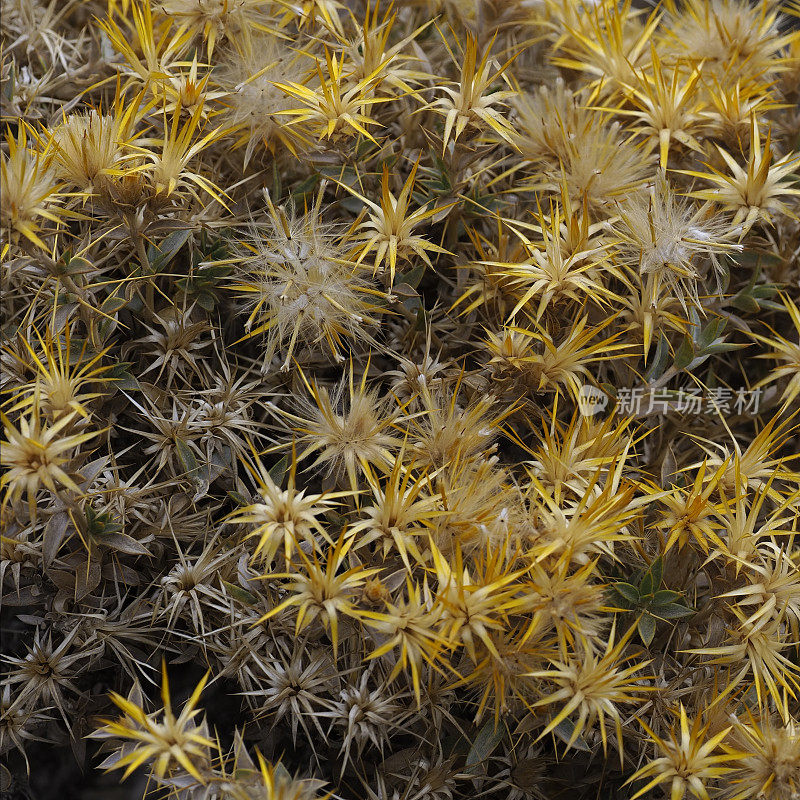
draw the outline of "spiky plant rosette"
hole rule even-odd
[[[3,645],[0,696],[0,789],[8,798],[174,798],[178,800],[560,800],[797,800],[800,794],[800,113],[800,8],[796,0],[475,0],[2,0],[0,254],[2,258],[0,552]]]

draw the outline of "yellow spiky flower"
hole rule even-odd
[[[647,71],[643,70],[637,75],[638,80],[632,85],[625,85],[624,91],[628,99],[636,108],[628,112],[616,112],[630,114],[637,123],[635,129],[658,144],[660,167],[666,170],[670,147],[674,140],[697,152],[703,153],[703,149],[696,137],[700,134],[704,121],[701,113],[704,107],[704,101],[698,97],[698,85],[702,73],[698,67],[688,70],[680,63],[670,68],[664,67],[658,55],[655,44],[651,42],[650,64]]]
[[[7,134],[8,154],[4,152],[0,164],[0,219],[3,233],[3,257],[11,245],[19,242],[21,237],[42,250],[49,249],[42,239],[42,221],[48,221],[58,226],[65,213],[59,206],[64,200],[55,174],[49,166],[50,153],[46,148],[44,152],[28,147],[28,127],[24,123],[19,125],[16,136],[12,135],[10,129]]]
[[[773,337],[768,337],[755,333],[751,334],[753,338],[765,345],[772,348],[769,352],[757,354],[759,358],[768,359],[779,362],[766,377],[757,383],[754,388],[760,388],[784,379],[789,378],[781,396],[785,408],[789,408],[800,393],[800,309],[788,295],[783,297],[784,304],[797,334],[798,341],[795,343],[773,330]]]
[[[298,127],[301,136],[306,130],[311,138],[331,143],[342,142],[360,135],[376,143],[376,139],[367,127],[379,124],[369,113],[374,104],[385,102],[390,98],[374,95],[376,75],[368,75],[353,83],[345,72],[345,54],[339,58],[326,47],[324,66],[317,58],[315,66],[316,83],[283,82],[274,84],[289,97],[301,102],[301,107],[277,111],[276,116],[288,118],[286,124]]]
[[[503,114],[503,107],[507,105],[505,101],[516,93],[510,88],[489,92],[489,86],[502,79],[510,87],[505,73],[512,60],[500,65],[490,57],[493,40],[478,58],[478,39],[470,32],[467,36],[461,61],[460,79],[455,88],[442,85],[441,90],[446,96],[438,98],[425,106],[445,118],[442,140],[443,155],[447,150],[449,144],[455,145],[468,126],[480,132],[492,132],[508,143],[513,144],[514,129]],[[460,63],[444,41],[454,63]]]
[[[710,172],[686,171],[690,175],[711,182],[716,188],[704,189],[693,192],[691,196],[719,203],[724,209],[734,212],[733,226],[741,225],[741,237],[758,221],[772,223],[774,214],[792,214],[789,199],[800,195],[800,190],[789,184],[789,175],[800,166],[800,154],[790,153],[774,161],[770,130],[762,143],[757,115],[751,114],[749,153],[744,167],[728,152],[717,145],[718,151],[729,171],[725,172],[708,165]]]
[[[624,759],[622,722],[619,706],[635,702],[638,694],[654,688],[642,684],[643,676],[637,674],[649,664],[649,659],[624,666],[623,650],[636,628],[632,627],[615,645],[615,627],[611,628],[604,654],[599,658],[590,651],[586,651],[567,662],[554,661],[549,669],[534,672],[530,675],[555,685],[556,689],[537,702],[533,706],[546,706],[555,703],[563,705],[540,734],[540,739],[577,711],[578,716],[567,743],[567,748],[571,747],[587,727],[591,727],[596,722],[599,726],[604,753],[607,747],[606,717],[614,722],[620,759]]]
[[[707,787],[709,782],[735,771],[730,765],[736,754],[721,751],[720,745],[731,730],[730,726],[713,735],[709,735],[709,723],[703,724],[699,716],[690,723],[686,710],[681,703],[679,712],[680,726],[680,736],[673,729],[669,739],[662,739],[643,722],[639,722],[663,755],[647,763],[630,778],[628,783],[651,777],[650,781],[633,795],[632,800],[645,796],[657,785],[664,783],[669,784],[670,800],[681,800],[688,795],[703,800],[711,800]]]
[[[271,563],[282,544],[285,558],[288,563],[295,549],[304,542],[317,547],[317,537],[333,544],[319,518],[333,506],[332,501],[346,493],[309,494],[303,489],[298,490],[296,486],[296,462],[293,458],[287,488],[282,490],[276,483],[262,462],[255,456],[252,463],[245,461],[245,466],[258,484],[259,502],[237,509],[227,519],[232,524],[256,526],[246,537],[245,541],[254,538],[258,539],[253,555],[258,561]]]
[[[208,779],[204,774],[209,766],[212,755],[219,747],[209,738],[205,722],[198,724],[195,719],[202,711],[196,707],[209,677],[208,672],[199,682],[177,717],[172,710],[166,667],[166,663],[162,661],[162,674],[161,695],[163,707],[161,713],[147,714],[139,704],[112,691],[111,698],[124,714],[118,721],[104,720],[104,727],[93,733],[93,738],[104,739],[121,739],[132,743],[132,748],[122,748],[118,758],[114,758],[107,768],[111,770],[125,768],[124,779],[144,764],[149,764],[152,774],[159,778],[164,778],[181,768],[200,784],[206,784]]]
[[[1,463],[6,469],[0,480],[0,487],[5,488],[3,507],[10,500],[16,500],[25,492],[33,516],[37,493],[42,487],[56,493],[59,485],[79,494],[80,489],[67,470],[71,459],[70,452],[97,435],[99,431],[68,432],[68,428],[77,416],[78,411],[70,411],[51,424],[43,421],[39,393],[37,388],[28,415],[19,417],[16,423],[0,411],[0,416],[4,427],[5,439],[0,450]]]
[[[379,204],[347,186],[348,191],[368,206],[368,219],[364,220],[360,216],[353,226],[353,238],[360,242],[351,255],[359,263],[374,251],[374,268],[376,272],[387,265],[389,269],[389,285],[393,285],[398,259],[405,260],[415,256],[431,267],[428,251],[436,253],[447,253],[445,249],[414,233],[414,229],[439,213],[442,209],[421,207],[413,212],[409,210],[418,164],[414,164],[397,198],[389,189],[389,169],[384,165],[381,180],[381,195]]]
[[[335,544],[323,551],[322,557],[315,551],[311,557],[299,550],[301,565],[296,573],[270,573],[261,577],[265,580],[288,579],[283,587],[287,597],[258,620],[262,623],[289,608],[297,608],[295,630],[298,634],[318,618],[329,632],[335,652],[338,648],[340,616],[357,620],[364,614],[354,602],[366,580],[379,572],[379,568],[366,568],[360,564],[341,570],[355,541],[340,536]]]

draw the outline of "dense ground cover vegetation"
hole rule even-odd
[[[382,800],[664,798],[796,800],[800,795],[800,436],[800,42],[798,1],[670,0],[646,9],[625,0],[406,0],[398,4],[317,0],[2,0],[2,544],[0,548],[3,650],[0,726],[3,792],[13,798],[179,798],[183,800]]]

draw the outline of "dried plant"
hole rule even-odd
[[[3,0],[0,27],[0,224],[1,600],[0,788],[12,798],[156,797],[173,800],[564,800],[796,800],[800,793],[800,146],[800,7],[795,0],[172,0]]]

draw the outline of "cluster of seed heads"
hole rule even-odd
[[[188,800],[557,800],[561,799],[798,800],[800,783],[800,4],[792,0],[281,0],[2,0],[0,232],[1,596],[0,789],[11,798],[66,797],[68,783],[110,797]]]

